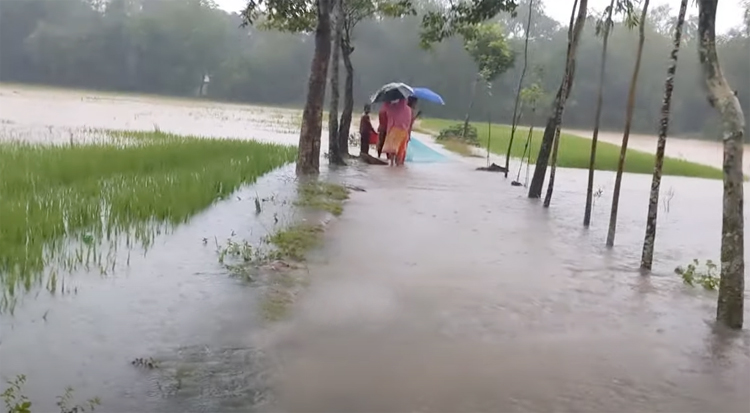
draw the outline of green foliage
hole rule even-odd
[[[438,10],[429,10],[422,16],[422,30],[420,37],[422,47],[427,48],[457,34],[464,34],[468,28],[493,18],[501,12],[506,12],[514,14],[518,4],[516,0],[473,0],[469,1],[463,1],[451,2],[447,8]]]
[[[261,175],[294,159],[296,148],[242,140],[184,137],[156,132],[124,132],[99,143],[56,146],[9,143],[0,144],[0,251],[0,282],[3,292],[0,303],[11,307],[18,288],[30,289],[34,284],[42,281],[44,270],[50,266],[70,269],[92,265],[105,273],[110,264],[107,252],[98,248],[102,240],[118,241],[120,236],[147,247],[156,233],[186,221],[195,214],[218,200],[226,198],[242,184],[252,182]]]
[[[587,169],[589,164],[590,139],[561,132],[558,162],[559,167]],[[719,169],[704,165],[666,157],[664,165],[664,175],[671,175],[719,179],[723,178],[723,172]],[[653,174],[653,155],[628,148],[624,172],[649,174]],[[616,170],[620,151],[619,146],[605,142],[600,142],[597,151],[595,170]],[[493,124],[490,151],[497,154],[505,155],[510,137],[511,129],[510,125],[501,125]],[[421,121],[422,127],[433,131],[437,131],[451,126],[453,122],[447,120],[425,119]],[[532,160],[536,159],[541,142],[543,131],[538,128],[533,132],[529,148]],[[481,146],[486,147],[488,140],[487,125],[477,124],[479,133],[478,139]],[[511,152],[512,157],[521,157],[526,140],[515,140]],[[526,136],[529,128],[519,127],[516,132],[517,136]]]
[[[538,83],[535,83],[523,88],[520,94],[520,98],[524,106],[534,108],[544,99],[545,95],[544,91]]]
[[[514,63],[515,55],[513,51],[506,41],[502,26],[496,23],[482,24],[472,26],[464,32],[464,46],[474,62],[477,64],[478,71],[486,82],[491,82],[496,79],[499,75],[507,71]]]
[[[5,409],[7,413],[31,413],[32,403],[23,393],[23,387],[26,383],[26,379],[25,375],[18,375],[12,380],[7,381],[8,386],[0,395],[5,405]],[[101,403],[98,397],[87,400],[84,404],[74,404],[73,397],[73,388],[67,387],[63,395],[57,397],[57,405],[60,413],[78,413],[93,412]]]
[[[456,124],[442,128],[435,139],[439,141],[453,141],[462,143],[473,146],[478,146],[480,142],[479,141],[477,129],[474,125],[470,124],[464,137],[464,124]]]
[[[257,21],[261,21],[261,28],[272,29],[289,32],[298,32],[305,33],[313,31],[317,25],[318,7],[318,2],[314,0],[249,0],[241,14],[243,21],[243,25],[252,25]],[[377,16],[386,17],[398,17],[406,15],[412,15],[416,13],[410,0],[347,0],[342,3],[345,20],[345,30],[349,33],[360,21]]]
[[[675,272],[680,275],[684,283],[690,286],[701,285],[707,290],[716,290],[719,285],[720,279],[717,265],[711,260],[706,260],[705,264],[702,267],[699,259],[695,259],[685,267],[680,266],[675,269]]]
[[[330,213],[335,216],[339,216],[343,211],[343,203],[349,196],[349,190],[341,185],[316,181],[301,183],[298,194],[298,199],[295,203],[297,206],[325,211]]]
[[[629,29],[637,27],[639,23],[639,16],[635,11],[635,7],[632,0],[616,0],[614,6],[614,10],[610,10],[610,6],[607,6],[596,21],[595,28],[595,33],[597,36],[605,34],[605,29],[610,32],[614,26],[614,22],[610,15],[623,15],[623,25]]]
[[[316,246],[323,231],[322,225],[301,224],[297,224],[271,235],[267,241],[276,247],[275,256],[279,259],[289,259],[295,261],[304,261],[305,256],[310,249]]]
[[[258,29],[265,18],[261,15],[254,25],[239,29],[243,17],[195,0],[150,0],[102,1],[95,8],[90,0],[0,0],[0,82],[45,84],[57,86],[185,96],[194,95],[207,73],[210,78],[206,96],[211,99],[296,107],[303,105],[314,45],[310,34]],[[452,119],[463,119],[471,97],[466,91],[466,81],[478,72],[459,39],[432,44],[430,52],[419,49],[422,20],[431,12],[439,13],[438,28],[451,11],[431,3],[415,3],[419,16],[406,15],[400,18],[382,18],[381,12],[358,22],[354,31],[357,52],[351,58],[357,72],[353,100],[362,103],[381,85],[394,79],[394,73],[404,81],[431,88],[442,95],[447,104],[424,106],[431,116]],[[675,12],[667,5],[652,8],[645,26],[648,39],[644,52],[632,132],[653,134],[658,125],[664,84],[664,61],[671,51]],[[716,134],[704,134],[704,128],[718,119],[706,101],[696,50],[695,20],[688,19],[675,83],[670,122],[670,136],[716,139]],[[633,52],[637,43],[637,33],[625,29],[621,16],[615,18],[609,41],[606,93],[604,97],[601,130],[606,131],[622,130]],[[587,24],[577,52],[576,82],[565,112],[565,128],[586,129],[592,128],[602,43],[595,40],[595,25]],[[567,44],[567,29],[545,13],[540,1],[534,0],[529,49],[535,65],[546,68],[546,78],[534,80],[546,91],[558,90]],[[750,46],[750,34],[742,26],[721,36],[717,45],[724,73],[737,92],[746,114],[750,111],[750,82],[746,82],[750,67],[746,52]],[[522,65],[516,64],[492,83],[492,96],[478,92],[473,109],[477,114],[491,111],[498,122],[511,123],[515,94]],[[504,11],[492,19],[504,27],[508,44],[516,51],[521,51],[529,0],[520,0],[517,19]],[[8,109],[0,112],[0,118],[13,118],[12,92],[4,93],[3,99],[8,99]],[[372,0],[374,4],[395,5],[398,0]],[[299,121],[290,123],[289,132],[299,127]],[[215,115],[213,111],[195,116]]]

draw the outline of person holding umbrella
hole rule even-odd
[[[406,152],[413,120],[411,107],[408,105],[407,100],[403,98],[392,102],[388,102],[384,104],[387,121],[386,134],[382,149],[388,158],[391,165],[400,166],[404,164],[406,156]]]

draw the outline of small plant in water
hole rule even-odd
[[[705,264],[701,266],[699,259],[695,259],[685,267],[680,266],[675,269],[675,272],[681,276],[685,284],[692,286],[698,284],[702,286],[707,290],[717,290],[719,283],[718,266],[711,260],[706,260]]]
[[[27,396],[23,395],[23,387],[26,382],[26,375],[19,375],[13,380],[6,381],[8,386],[0,395],[0,398],[4,401],[5,407],[7,413],[31,413],[32,403]],[[77,413],[92,412],[102,403],[98,397],[87,400],[84,404],[73,404],[73,388],[67,387],[63,395],[57,397],[57,405],[60,413]]]

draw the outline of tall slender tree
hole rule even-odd
[[[587,15],[587,0],[580,0],[580,4],[574,3],[573,12],[578,11],[574,26],[569,37],[566,65],[562,81],[555,98],[552,111],[547,121],[540,148],[538,153],[532,180],[529,186],[528,198],[540,198],[556,132],[561,123],[566,103],[573,83],[575,70],[575,59],[577,48]]]
[[[722,121],[723,139],[723,167],[724,171],[721,252],[721,275],[716,318],[719,323],[731,328],[740,329],[743,324],[744,302],[744,225],[743,206],[744,202],[742,165],[743,157],[745,120],[738,98],[729,85],[721,69],[716,49],[715,26],[718,0],[699,0],[699,38],[698,51],[710,104],[719,112]]]
[[[342,39],[344,24],[344,18],[342,4],[343,0],[331,0],[333,3],[332,11],[333,35],[333,46],[331,54],[330,70],[331,88],[331,95],[329,103],[329,151],[328,155],[329,163],[333,165],[345,165],[341,152],[342,148],[340,145],[338,120],[338,107],[340,91],[339,84],[339,71]],[[348,142],[343,145],[348,147]]]
[[[629,90],[626,111],[626,117],[623,137],[618,162],[618,166],[616,174],[608,232],[606,243],[608,247],[614,246],[620,192],[629,137],[631,128],[636,96],[636,90],[641,63],[643,48],[645,41],[645,25],[648,14],[648,8],[650,0],[644,0],[642,7],[641,16],[639,20],[639,40],[635,64]]]
[[[504,175],[506,179],[508,175],[510,156],[515,134],[519,120],[519,103],[520,103],[523,84],[527,69],[528,63],[528,51],[530,31],[533,12],[533,6],[534,0],[529,0],[528,15],[524,33],[525,38],[524,43],[523,60],[524,60],[515,98],[511,130],[508,146],[506,151]]]
[[[568,31],[568,48],[566,61],[566,69],[565,76],[560,88],[560,95],[568,97],[572,85],[572,79],[575,69],[575,52],[573,46],[574,27],[579,26],[573,21],[576,14],[575,2],[571,13]],[[562,118],[555,125],[552,141],[552,149],[550,161],[551,168],[549,181],[543,205],[545,208],[549,207],[553,191],[555,180],[557,158],[559,147],[559,141]],[[566,70],[568,66],[571,70]]]
[[[607,54],[609,39],[609,35],[613,25],[612,17],[616,0],[610,0],[609,6],[605,9],[604,14],[605,18],[597,22],[596,33],[602,35],[603,43],[599,69],[599,81],[597,89],[597,99],[595,113],[594,128],[592,136],[589,165],[585,208],[583,223],[585,227],[589,227],[591,218],[593,197],[594,170],[596,158],[596,151],[602,111],[604,83],[605,79]]]
[[[668,132],[671,102],[678,59],[678,55],[681,43],[682,33],[687,8],[688,0],[682,0],[679,11],[674,31],[673,46],[670,55],[670,62],[668,67],[661,110],[661,118],[655,158],[655,162],[650,193],[646,225],[646,229],[640,267],[645,270],[651,270],[653,261],[654,247],[655,241],[658,210],[659,195],[667,136]]]

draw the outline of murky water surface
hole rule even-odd
[[[54,411],[54,397],[71,384],[79,397],[101,396],[104,411],[317,411],[384,412],[519,411],[750,412],[750,334],[715,331],[711,324],[715,309],[716,294],[684,286],[672,269],[693,259],[719,258],[721,182],[665,177],[658,238],[654,277],[641,277],[638,270],[650,176],[625,176],[615,250],[603,248],[613,175],[598,172],[596,185],[605,191],[596,201],[593,227],[583,231],[581,224],[586,175],[583,171],[560,170],[553,206],[546,211],[498,174],[473,171],[484,160],[447,158],[445,163],[414,163],[400,170],[385,167],[351,168],[336,178],[367,189],[353,194],[341,218],[330,223],[323,247],[310,258],[309,273],[313,282],[289,320],[269,327],[260,320],[257,291],[229,275],[217,264],[213,237],[256,240],[274,227],[274,211],[288,221],[296,217],[288,202],[295,192],[290,167],[276,172],[158,239],[153,247],[107,277],[81,272],[67,278],[77,293],[52,298],[45,291],[27,296],[12,315],[0,315],[0,379],[24,373],[29,377],[28,392],[41,411]],[[217,137],[228,136],[274,140],[294,143],[297,134],[267,130],[263,125],[271,117],[242,106],[1,88],[0,93],[0,134],[17,133],[16,138],[66,141],[83,127],[153,129]],[[161,362],[158,370],[139,369],[129,364],[134,357],[153,357]],[[253,197],[276,199],[256,217]]]

